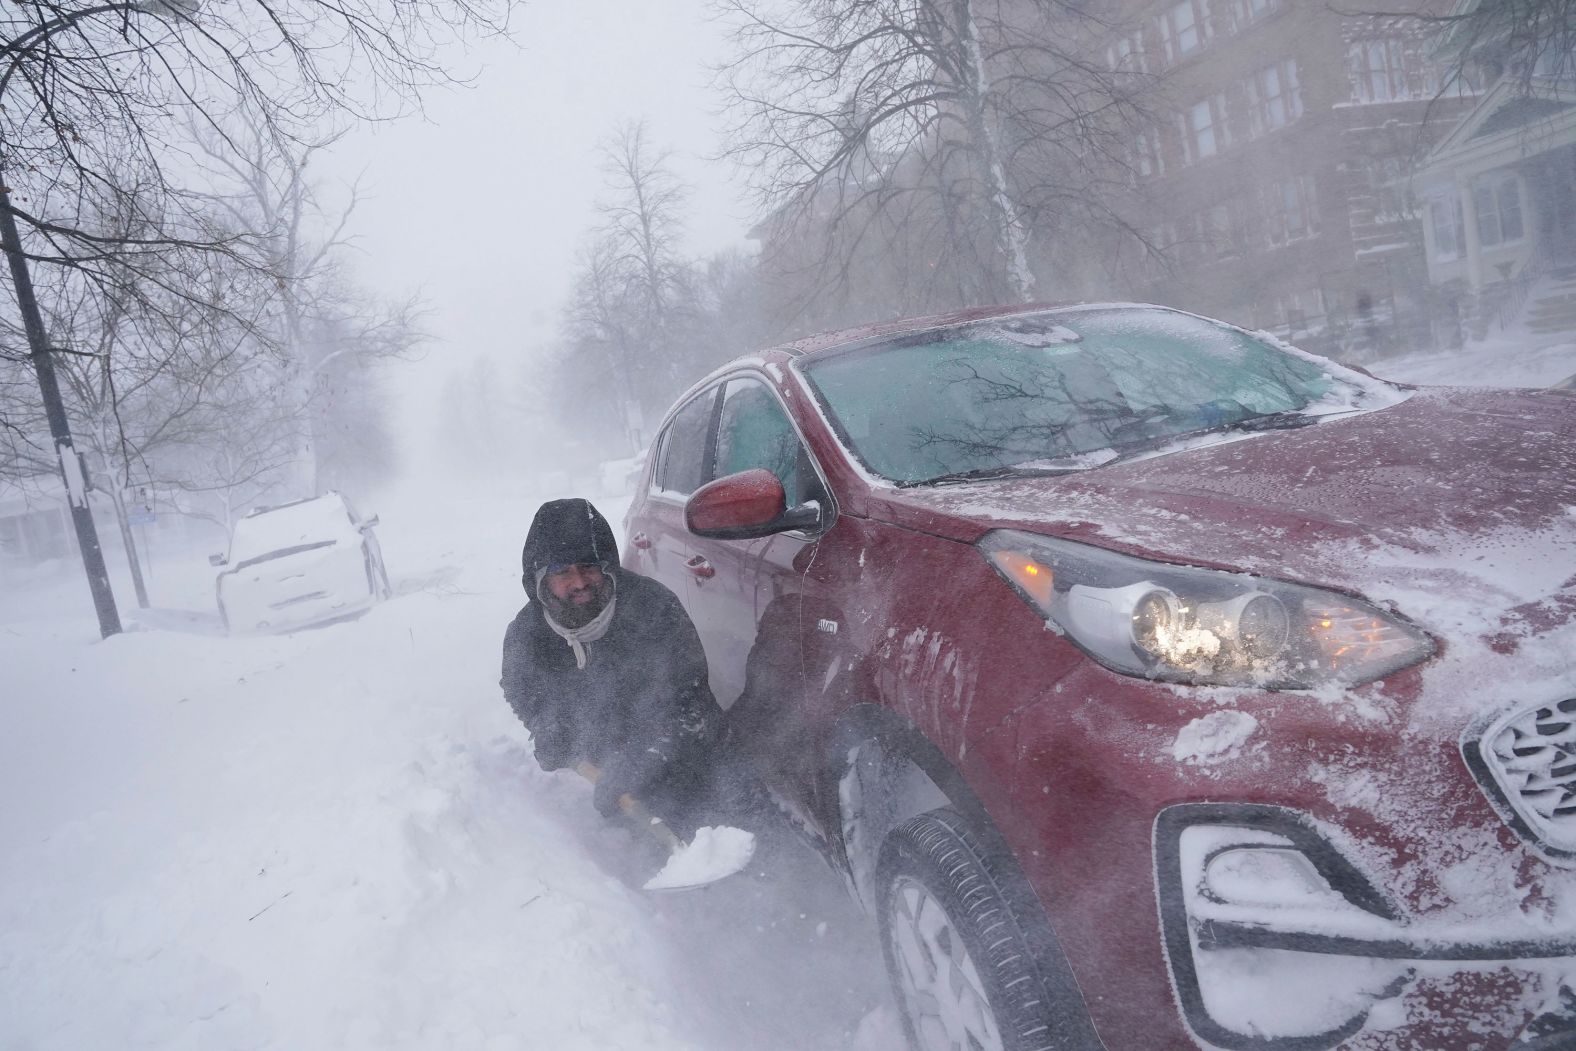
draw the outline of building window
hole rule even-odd
[[[1352,43],[1348,49],[1348,64],[1354,102],[1368,103],[1427,98],[1437,89],[1432,77],[1422,73],[1420,60],[1397,38],[1381,38]]]
[[[1201,229],[1202,237],[1207,249],[1215,258],[1224,259],[1234,257],[1238,252],[1231,209],[1227,204],[1222,203],[1214,206],[1201,214]]]
[[[1234,11],[1237,26],[1241,28],[1262,17],[1276,10],[1279,5],[1279,0],[1236,0]]]
[[[1245,92],[1248,105],[1250,134],[1255,137],[1283,127],[1299,118],[1303,111],[1297,63],[1287,59],[1259,71],[1249,78],[1245,85]]]
[[[1194,163],[1214,155],[1229,145],[1229,134],[1225,119],[1226,111],[1224,95],[1216,94],[1199,101],[1182,113],[1182,127],[1184,146],[1188,163]]]
[[[1316,331],[1322,330],[1326,309],[1322,290],[1315,288],[1283,294],[1276,297],[1274,309],[1278,321],[1291,333]]]
[[[1462,206],[1459,198],[1454,195],[1436,197],[1429,200],[1430,226],[1432,234],[1433,254],[1435,258],[1442,261],[1461,259],[1464,247],[1464,223]]]
[[[1301,175],[1274,183],[1267,189],[1264,212],[1268,239],[1273,246],[1313,237],[1318,231],[1315,182],[1311,176]]]
[[[1198,217],[1190,215],[1179,219],[1176,224],[1177,232],[1177,240],[1175,246],[1175,256],[1178,261],[1191,262],[1199,260],[1203,255],[1203,250]]]
[[[1133,154],[1132,163],[1135,174],[1140,178],[1145,178],[1163,173],[1158,131],[1152,129],[1136,136],[1133,143]]]
[[[1143,73],[1148,71],[1140,33],[1132,33],[1117,40],[1108,46],[1106,53],[1107,62],[1110,69],[1116,72],[1130,72]]]
[[[1159,34],[1163,45],[1166,62],[1172,65],[1199,50],[1207,40],[1207,26],[1201,6],[1203,0],[1183,0],[1161,14],[1158,19]]]
[[[1513,175],[1480,182],[1473,190],[1479,241],[1482,246],[1489,247],[1520,241],[1524,235],[1518,179]]]
[[[1366,165],[1367,178],[1372,189],[1374,204],[1373,223],[1389,223],[1410,221],[1418,218],[1417,205],[1412,195],[1409,164],[1401,158],[1390,157],[1369,160]]]
[[[1146,270],[1152,273],[1163,273],[1168,264],[1180,251],[1180,233],[1176,223],[1166,222],[1149,229],[1146,233],[1148,243],[1145,247],[1144,264]]]

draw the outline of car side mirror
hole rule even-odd
[[[365,518],[359,523],[358,528],[363,529],[372,528],[378,526],[380,520],[378,515],[374,514]]]
[[[228,564],[228,559],[226,555],[222,554],[211,554],[208,558],[209,564],[214,567],[220,567]]]
[[[796,529],[814,529],[822,523],[823,515],[821,507],[816,501],[809,501],[792,509],[786,508],[786,495],[779,479],[771,471],[755,468],[719,478],[698,489],[685,504],[685,521],[689,531],[699,536],[716,539],[754,539]]]

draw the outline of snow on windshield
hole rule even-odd
[[[230,562],[239,562],[275,551],[319,542],[353,540],[357,534],[343,499],[330,495],[251,514],[237,522],[230,552]]]
[[[936,331],[810,362],[805,369],[855,453],[874,472],[903,484],[1015,466],[1082,469],[1186,435],[1282,414],[1320,415],[1396,401],[1388,385],[1245,332],[1181,312],[1136,308],[1116,308],[1022,316]]]

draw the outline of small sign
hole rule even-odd
[[[157,516],[154,511],[137,509],[128,511],[127,516],[128,525],[150,525],[156,522]]]

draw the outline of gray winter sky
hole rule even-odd
[[[703,254],[742,242],[748,219],[729,166],[705,158],[717,149],[715,98],[707,88],[707,65],[722,56],[722,29],[706,18],[703,0],[534,0],[515,17],[515,45],[493,42],[452,58],[458,73],[474,77],[474,86],[428,94],[425,115],[359,129],[339,143],[319,173],[328,180],[347,181],[360,173],[365,196],[352,221],[360,250],[352,260],[362,284],[387,296],[419,291],[431,307],[427,327],[437,338],[423,361],[401,371],[411,414],[455,366],[483,353],[505,368],[550,337],[601,186],[596,143],[623,121],[646,117],[655,142],[673,148],[675,169],[696,188],[690,207],[691,250]]]

